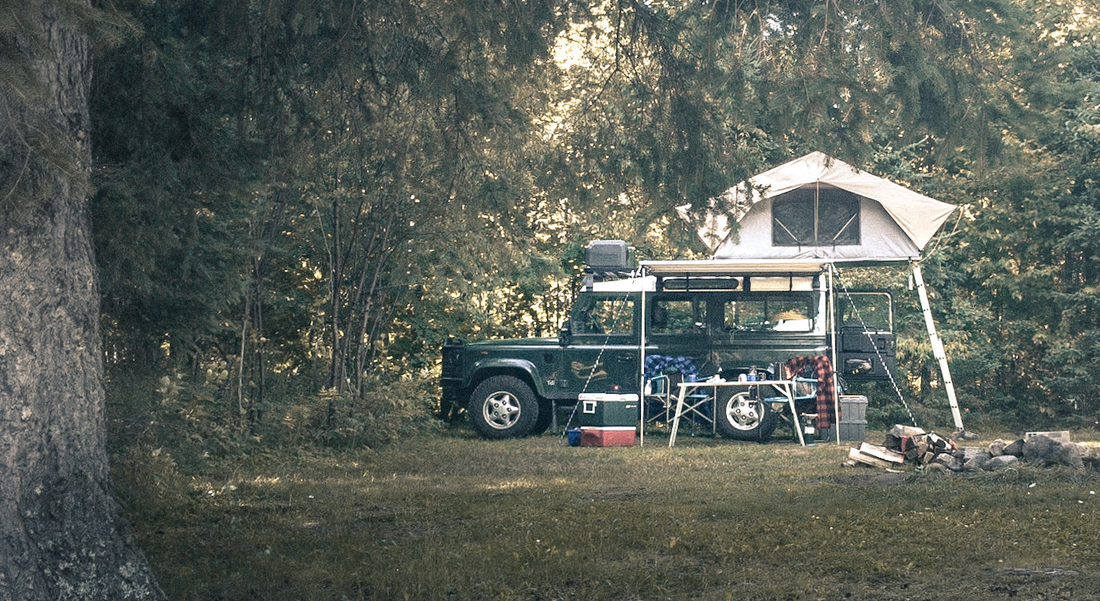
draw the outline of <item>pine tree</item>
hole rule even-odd
[[[0,287],[6,300],[0,311],[0,436],[3,449],[0,476],[0,599],[20,601],[66,599],[163,599],[145,559],[133,539],[112,490],[105,443],[106,432],[102,358],[98,324],[98,292],[86,204],[90,163],[87,93],[90,51],[88,37],[79,30],[89,7],[86,2],[42,0],[28,3],[0,2],[2,69],[19,77],[2,79],[0,94],[0,170],[5,208],[0,219]]]

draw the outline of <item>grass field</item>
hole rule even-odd
[[[681,436],[675,449],[667,449],[664,436],[649,436],[642,448],[572,448],[553,436],[495,442],[481,441],[463,426],[437,436],[405,440],[379,451],[270,453],[232,462],[223,459],[189,471],[175,466],[163,452],[116,462],[116,478],[136,532],[171,600],[315,599],[571,599],[576,600],[725,599],[1100,599],[1100,476],[1060,469],[1018,469],[972,475],[936,476],[842,467],[849,444],[822,444],[804,449],[786,441],[763,445]]]

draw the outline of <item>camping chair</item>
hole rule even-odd
[[[645,393],[647,422],[669,424],[675,416],[676,407],[679,397],[679,383],[684,381],[685,375],[678,373],[658,374],[647,380]],[[704,420],[707,424],[713,422],[707,403],[713,397],[707,389],[701,389],[692,392],[686,397],[682,417],[694,421]]]
[[[668,374],[658,374],[647,379],[644,394],[647,422],[662,422],[667,424],[671,418],[670,408],[672,407],[671,394],[672,383]]]
[[[680,418],[681,422],[685,419],[692,423],[708,425],[712,431],[714,427],[714,409],[715,405],[714,388],[703,386],[691,391],[686,395]],[[673,397],[670,417],[674,418],[679,395],[679,386],[676,387]],[[698,381],[703,382],[705,378],[699,377]],[[685,381],[682,377],[680,381]]]
[[[794,383],[793,388],[795,407],[797,415],[787,415],[788,400],[785,396],[765,397],[764,402],[771,403],[773,407],[781,406],[785,409],[779,412],[780,418],[789,422],[793,429],[803,428],[801,419],[806,418],[814,419],[817,417],[816,406],[817,379],[796,376],[792,379]],[[798,433],[794,431],[794,437],[798,439]]]
[[[661,395],[651,395],[656,402],[651,405],[651,421],[662,420],[667,424],[674,420],[679,398],[680,388],[679,384],[692,374],[672,373],[657,376],[650,381],[660,387]],[[686,420],[690,422],[708,425],[713,429],[714,393],[713,389],[702,385],[700,388],[690,391],[685,398],[680,421]]]
[[[679,383],[688,377],[697,377],[697,370],[690,358],[652,355],[647,357],[645,362],[646,382],[644,394],[647,422],[656,422],[663,421],[666,425],[673,420],[680,392]],[[694,422],[701,422],[713,425],[713,395],[704,387],[691,393],[686,397],[682,417]]]

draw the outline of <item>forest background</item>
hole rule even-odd
[[[438,398],[438,353],[445,339],[553,335],[577,292],[585,244],[594,239],[625,239],[646,259],[704,257],[672,207],[706,200],[744,178],[816,149],[933,197],[963,206],[927,252],[924,269],[968,428],[1095,428],[1100,411],[1100,8],[1089,0],[873,0],[644,1],[253,0],[105,1],[91,96],[94,159],[92,215],[102,298],[112,452],[138,458],[168,456],[183,463],[284,445],[375,446],[405,434],[442,427],[431,415]],[[902,272],[880,272],[873,279],[852,271],[852,282],[896,291],[900,384],[919,421],[947,427],[947,405],[915,301]],[[884,391],[876,419],[907,423],[903,407]]]

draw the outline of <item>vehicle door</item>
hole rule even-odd
[[[563,389],[571,395],[583,392],[600,393],[615,391],[637,392],[640,378],[639,347],[640,305],[636,294],[590,292],[582,294],[575,305],[569,323],[569,334],[563,354]]]
[[[647,299],[647,307],[650,317],[647,327],[647,355],[658,355],[677,358],[681,357],[691,359],[698,373],[704,372],[710,346],[708,339],[707,299],[704,293],[678,292],[668,292],[654,295],[651,300]]]
[[[852,292],[838,295],[837,308],[839,325],[838,336],[838,368],[843,378],[852,382],[882,380],[888,380],[896,365],[896,353],[892,314],[892,298],[888,292]]]

